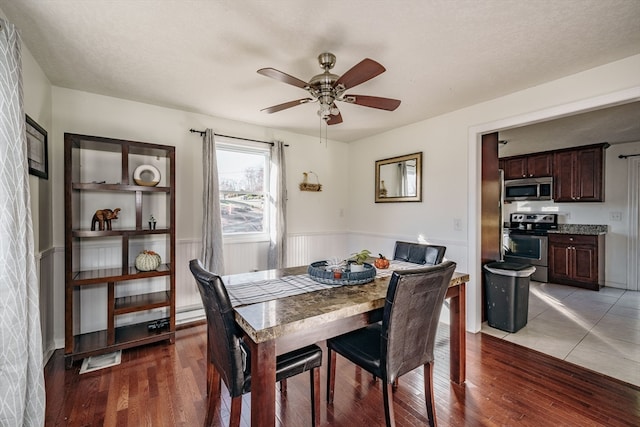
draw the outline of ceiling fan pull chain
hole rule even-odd
[[[328,128],[328,122],[326,120],[322,120],[324,121],[325,137],[325,148],[329,147],[328,146],[327,142]]]

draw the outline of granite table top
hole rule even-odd
[[[608,225],[598,225],[576,224],[558,224],[558,230],[549,230],[548,233],[551,234],[565,234],[588,235],[595,235],[606,234],[608,231]]]
[[[237,323],[252,340],[257,343],[268,341],[297,332],[318,327],[333,321],[368,312],[383,307],[390,277],[383,277],[366,284],[341,286],[243,306],[235,307],[235,318]],[[273,279],[289,275],[305,274],[307,266],[275,270],[271,270],[227,276],[223,277],[227,286],[256,280]],[[455,272],[449,286],[454,287],[469,281],[469,274]]]

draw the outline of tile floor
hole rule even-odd
[[[640,386],[640,292],[605,287],[598,292],[568,286],[531,281],[530,287],[527,325],[515,333],[509,333],[483,324],[482,332],[522,345],[635,385]]]

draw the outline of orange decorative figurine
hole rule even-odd
[[[388,259],[387,259],[381,254],[379,254],[379,258],[375,259],[374,263],[375,267],[380,269],[384,269],[388,268],[390,264]]]
[[[95,226],[97,222],[99,231],[104,231],[106,226],[106,230],[112,230],[111,220],[118,219],[118,212],[122,209],[117,208],[113,210],[109,209],[105,209],[97,210],[93,216],[91,224],[91,230],[95,232]]]

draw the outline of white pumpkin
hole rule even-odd
[[[136,268],[141,271],[149,271],[156,270],[160,265],[162,261],[160,256],[156,253],[148,250],[144,250],[136,257],[135,264]]]

